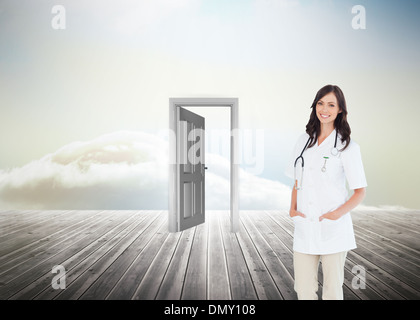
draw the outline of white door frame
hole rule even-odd
[[[169,136],[169,199],[168,226],[169,232],[178,232],[179,225],[177,222],[178,212],[177,214],[178,202],[178,186],[177,167],[179,164],[177,163],[176,144],[178,137],[176,111],[178,107],[230,107],[231,128],[230,149],[230,212],[231,232],[239,232],[239,161],[238,106],[238,98],[169,98],[169,129],[173,132]]]

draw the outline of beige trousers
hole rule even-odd
[[[344,267],[347,251],[338,253],[323,255],[314,255],[295,252],[293,256],[294,264],[295,283],[294,288],[298,296],[298,300],[318,300],[317,290],[318,292],[318,267],[320,260],[322,264],[323,282],[322,300],[343,300]]]

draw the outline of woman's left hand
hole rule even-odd
[[[319,219],[319,221],[322,221],[324,219],[334,220],[338,220],[341,216],[337,211],[332,211],[330,212],[329,212],[320,216]]]

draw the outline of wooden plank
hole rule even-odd
[[[272,226],[270,222],[266,222],[272,227],[276,230],[275,233],[286,247],[292,252],[293,250],[293,240],[294,226],[292,221],[286,212],[263,210],[270,218],[273,222],[272,221]]]
[[[112,228],[112,220],[108,224],[98,223],[89,227],[84,234],[81,234],[79,238],[75,237],[69,240],[66,246],[61,247],[59,251],[55,249],[50,252],[46,252],[47,256],[41,261],[37,258],[37,264],[28,268],[25,266],[27,270],[23,269],[22,273],[15,271],[21,269],[19,265],[10,276],[16,276],[13,280],[0,287],[0,299],[2,299],[13,295],[41,277],[51,273],[52,267],[55,265],[63,265],[63,261],[69,258],[96,239],[101,236],[102,233]]]
[[[354,219],[355,228],[358,242],[364,244],[356,250],[361,256],[366,257],[363,261],[357,263],[363,266],[368,265],[369,269],[368,275],[370,276],[372,285],[378,286],[377,291],[388,299],[411,299],[415,297],[419,298],[420,296],[418,281],[418,267],[419,255],[418,251],[410,247],[400,239],[394,240],[390,239],[388,234],[382,235],[382,226],[378,226],[370,220],[367,215],[361,215],[364,213],[357,213],[358,218]],[[400,232],[404,229],[399,228]]]
[[[148,213],[140,211],[127,217],[123,214],[121,222],[115,224],[113,228],[85,247],[76,254],[61,263],[66,269],[66,283],[67,287],[87,271],[96,261],[102,257],[113,248],[138,225],[143,220],[148,217]],[[44,289],[33,298],[47,300],[53,299],[61,293],[61,290],[56,290],[51,287],[51,273],[45,275]]]
[[[79,299],[86,300],[100,299],[101,300],[105,299],[115,285],[120,279],[150,240],[156,233],[167,218],[162,214],[156,214],[157,218],[144,230],[141,231],[135,239],[100,275],[94,283],[81,295]]]
[[[21,217],[26,215],[27,214],[31,214],[37,210],[0,210],[0,223],[8,221],[12,221],[17,217]]]
[[[238,241],[241,247],[246,262],[248,266],[249,272],[253,282],[258,299],[263,300],[281,300],[282,297],[267,268],[252,240],[248,233],[243,225],[242,217],[241,219],[241,225],[237,234]]]
[[[366,218],[373,224],[384,225],[391,228],[398,229],[404,229],[406,234],[408,231],[414,238],[420,234],[418,227],[420,226],[419,215],[411,215],[406,212],[401,211],[397,212],[391,212],[384,210],[359,210],[353,213],[353,215],[361,219]]]
[[[190,254],[192,241],[196,228],[194,227],[183,231],[175,251],[174,255],[173,255],[166,273],[164,277],[156,297],[156,299],[175,300],[180,300],[184,283],[185,275]]]
[[[359,255],[354,251],[350,251],[347,255],[347,259],[354,265],[362,266],[366,271],[366,284],[379,294],[386,300],[400,300],[404,299],[403,295],[393,288],[393,285],[395,285],[395,279],[398,283],[398,279],[394,278],[388,278],[391,283],[387,283],[387,277],[393,277],[390,275],[385,273],[376,265],[370,262]]]
[[[227,267],[220,227],[217,215],[218,215],[218,211],[212,211],[207,214],[209,226],[208,267],[208,293],[207,295],[209,300],[231,300],[231,295]]]
[[[366,240],[374,246],[377,246],[381,248],[389,255],[390,259],[399,261],[401,265],[407,263],[414,266],[417,269],[420,265],[420,256],[417,251],[410,248],[404,245],[393,241],[381,235],[372,232],[368,229],[363,228],[357,225],[357,221],[354,226],[354,229],[357,241],[361,238]]]
[[[285,231],[285,229],[276,221],[277,217],[264,211],[260,213],[259,212],[258,217],[252,217],[255,221],[255,225],[257,229],[261,231],[261,233],[265,238],[267,242],[272,244],[272,247],[276,249],[275,252],[282,262],[284,266],[291,275],[295,274],[294,273],[293,266],[293,239],[291,235]]]
[[[110,237],[126,224],[133,222],[136,218],[135,214],[131,213],[130,215],[122,214],[118,211],[117,216],[119,219],[110,220],[110,224],[111,230],[107,231],[108,229],[102,221],[101,228],[104,227],[106,232],[95,241],[86,242],[86,247],[83,248],[83,245],[79,245],[81,250],[64,261],[60,264],[66,269],[66,281],[67,285],[70,283],[69,276],[77,265],[96,250],[105,244],[109,237]],[[51,299],[61,291],[52,288],[51,284],[52,278],[56,275],[50,271],[37,278],[33,277],[33,281],[21,290],[8,299],[39,299],[39,297],[46,299]],[[101,229],[95,229],[95,234],[101,235]]]
[[[181,299],[186,300],[207,300],[207,271],[208,249],[208,223],[204,223],[197,226],[194,237],[191,249],[191,253],[186,273],[184,286]]]
[[[77,242],[82,241],[82,242],[87,240],[85,239],[90,237],[86,234],[91,230],[95,230],[99,227],[101,227],[101,221],[99,221],[88,227],[85,232],[81,232],[75,236],[66,238],[61,244],[58,251],[56,248],[49,248],[31,259],[23,263],[17,264],[13,268],[9,268],[2,272],[1,276],[4,283],[8,284],[12,280],[18,278],[20,284],[26,283],[31,280],[25,278],[32,277],[36,274],[43,275],[41,270],[45,270],[45,266],[48,262],[49,268],[46,272],[51,272],[51,268],[58,263],[50,262],[56,260],[60,256],[60,252],[64,251],[68,253],[70,252],[69,248],[73,247],[77,251]],[[8,264],[3,265],[8,267]]]
[[[2,228],[6,228],[6,229],[18,227],[22,225],[35,222],[35,223],[45,218],[51,217],[53,215],[58,215],[62,214],[65,210],[21,210],[23,211],[17,210],[13,210],[7,213],[0,212],[0,221]]]
[[[43,230],[44,228],[49,226],[52,223],[59,221],[64,221],[69,220],[69,213],[80,217],[84,216],[84,212],[78,211],[73,212],[65,210],[48,210],[46,211],[34,212],[33,215],[26,215],[22,220],[22,217],[17,217],[15,221],[10,221],[9,227],[5,227],[0,237],[0,241],[4,243],[8,241],[16,239],[19,236],[23,238],[26,237],[32,239],[32,234],[37,233],[33,231]],[[4,225],[2,223],[2,230]],[[70,218],[71,221],[74,218]]]
[[[356,272],[354,275],[352,272],[353,269],[356,265],[352,260],[347,257],[345,263],[344,284],[358,299],[363,300],[381,300],[385,299],[383,295],[376,291],[370,284],[371,283],[361,280],[355,279],[355,281],[366,284],[364,288],[353,288],[353,281],[356,276]],[[349,299],[345,294],[344,299]]]
[[[181,236],[182,232],[178,232],[174,233],[170,233],[155,258],[151,264],[132,298],[132,299],[137,300],[152,300],[156,298],[159,288],[163,279],[176,248]]]
[[[399,210],[391,211],[384,209],[376,209],[372,210],[364,209],[358,209],[360,210],[353,211],[353,215],[361,218],[366,216],[370,221],[380,220],[391,224],[398,227],[398,228],[409,229],[414,232],[418,233],[418,228],[420,227],[419,212],[415,213],[414,211],[408,210]]]
[[[292,276],[277,255],[275,251],[277,244],[270,243],[276,246],[273,251],[273,249],[263,236],[264,232],[257,229],[254,221],[252,221],[248,212],[242,212],[242,220],[247,231],[269,271],[275,283],[283,298],[284,299],[296,299],[296,294],[294,291],[294,281]],[[258,214],[253,217],[256,221],[258,218]]]
[[[96,216],[99,215],[105,217],[105,214],[100,215],[100,210],[95,213],[87,216],[85,213],[78,219],[73,223],[54,232],[48,235],[43,238],[36,240],[27,245],[23,245],[15,250],[1,256],[0,259],[0,266],[10,262],[15,261],[14,264],[18,264],[20,260],[21,261],[35,256],[41,252],[45,250],[46,247],[52,247],[60,243],[64,239],[78,231],[84,229],[89,222],[99,218]]]
[[[250,299],[295,299],[285,295],[281,277],[287,275],[293,280],[292,248],[293,240],[293,224],[285,211],[273,210],[241,212],[241,230],[235,234],[229,233],[227,212],[208,212],[206,223],[190,230],[191,234],[169,234],[165,228],[166,223],[158,222],[156,215],[166,216],[167,212],[150,211],[138,212],[88,211],[35,211],[4,211],[0,211],[0,230],[9,230],[8,235],[0,234],[9,246],[16,236],[16,243],[5,251],[5,256],[0,256],[0,299],[75,299],[79,298],[124,299],[159,299],[163,298],[186,299],[241,299],[250,290]],[[411,210],[382,211],[378,210],[359,210],[352,213],[358,249],[350,251],[346,260],[344,288],[345,299],[420,299],[420,277],[418,273],[420,254],[416,245],[419,232],[420,212]],[[51,286],[53,264],[62,264],[67,269],[66,290],[54,290]],[[355,276],[352,272],[354,266],[363,266],[366,271],[366,289],[353,288],[352,283]],[[45,229],[39,223],[45,221]],[[318,277],[322,283],[322,271]]]
[[[362,246],[358,246],[360,247],[348,253],[348,257],[356,264],[365,268],[367,272],[367,276],[372,280],[367,283],[378,288],[377,292],[383,293],[387,299],[400,299],[401,296],[407,299],[418,299],[420,296],[419,288],[416,289],[408,285],[400,279],[404,278],[397,272],[391,273],[384,270],[381,264],[384,260],[380,256],[376,255]]]
[[[65,245],[66,241],[74,241],[75,237],[82,234],[93,223],[98,225],[102,223],[103,220],[107,219],[107,214],[104,214],[98,218],[94,217],[87,219],[81,219],[81,221],[73,223],[68,226],[62,228],[58,231],[46,236],[31,243],[23,246],[10,253],[5,255],[0,258],[0,276],[9,270],[15,273],[19,272],[22,273],[24,269],[16,270],[19,265],[23,264],[28,267],[32,267],[36,265],[36,261],[43,261],[47,255],[49,257],[49,252],[54,251],[55,247],[59,250]],[[30,260],[30,263],[26,263]]]
[[[251,279],[245,259],[235,233],[231,232],[230,227],[228,212],[221,212],[218,216],[222,234],[223,245],[224,245],[231,292],[233,300],[253,300],[257,299],[257,295]],[[237,229],[239,229],[238,225]]]
[[[61,300],[78,299],[122,253],[132,242],[158,218],[157,214],[147,213],[141,221],[123,237],[107,252],[102,256],[97,258],[93,265],[91,265],[89,269],[76,279],[64,290],[55,298]]]
[[[393,259],[389,256],[388,251],[384,250],[383,248],[365,240],[363,237],[359,237],[358,240],[359,250],[356,252],[366,259],[380,266],[383,270],[388,272],[392,274],[398,275],[398,278],[406,284],[411,286],[414,288],[420,288],[420,278],[418,273],[420,269],[418,266],[412,265],[406,262],[402,265],[401,260],[397,260]]]
[[[391,259],[398,259],[401,264],[404,260],[416,266],[420,266],[420,258],[419,251],[408,246],[403,243],[395,241],[380,233],[381,232],[380,228],[376,228],[370,224],[366,223],[363,227],[361,222],[356,218],[354,221],[354,226],[355,234],[357,238],[364,238],[370,242],[374,243],[383,248],[387,251],[389,255],[394,257]]]
[[[409,230],[398,228],[382,219],[377,219],[373,221],[370,219],[358,219],[357,224],[362,227],[369,229],[378,234],[380,234],[394,241],[407,246],[415,250],[420,251],[420,243],[418,240],[418,234]]]
[[[47,211],[44,218],[40,219],[40,221],[26,227],[18,232],[10,234],[5,235],[1,241],[2,245],[0,249],[0,257],[14,251],[22,247],[40,239],[44,238],[58,229],[65,227],[67,222],[62,218],[65,217],[63,212],[60,213],[55,211],[50,214],[49,216]],[[81,215],[80,211],[77,215]]]
[[[0,241],[4,241],[4,237],[8,235],[17,231],[25,231],[21,230],[27,227],[35,224],[39,224],[42,219],[46,219],[50,218],[53,214],[57,215],[61,214],[61,211],[53,210],[42,211],[38,210],[29,210],[27,211],[17,211],[11,212],[5,216],[0,215],[1,219],[0,224]]]
[[[141,282],[154,258],[161,248],[163,244],[168,237],[169,236],[167,223],[163,223],[160,228],[151,241],[149,241],[144,249],[137,257],[129,268],[124,274],[106,298],[112,300],[127,300],[132,299],[138,286]]]

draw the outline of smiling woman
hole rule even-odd
[[[346,149],[349,144],[351,131],[350,127],[347,121],[347,104],[342,90],[338,86],[328,85],[319,90],[311,106],[312,112],[308,123],[306,127],[306,131],[310,137],[308,148],[313,147],[318,140],[318,144],[320,144],[325,140],[327,132],[321,132],[321,126],[329,127],[328,134],[335,128],[337,132],[339,132],[341,136],[341,140],[345,145],[342,151]]]
[[[294,153],[296,160],[290,165],[287,175],[292,176],[291,172],[294,165],[295,181],[291,197],[290,216],[295,224],[293,249],[294,253],[295,287],[299,299],[317,299],[318,281],[318,265],[321,259],[324,279],[323,299],[343,300],[344,263],[348,251],[356,248],[355,238],[350,213],[364,198],[367,185],[359,147],[355,142],[350,140],[350,127],[347,122],[347,107],[343,93],[338,86],[328,85],[319,90],[311,106],[312,112],[306,128],[306,133],[300,137],[296,145]],[[302,169],[300,178],[296,178],[296,168],[299,162]],[[346,182],[354,192],[352,196],[348,198]],[[304,159],[309,170],[303,171]],[[301,184],[304,179],[306,184]]]

